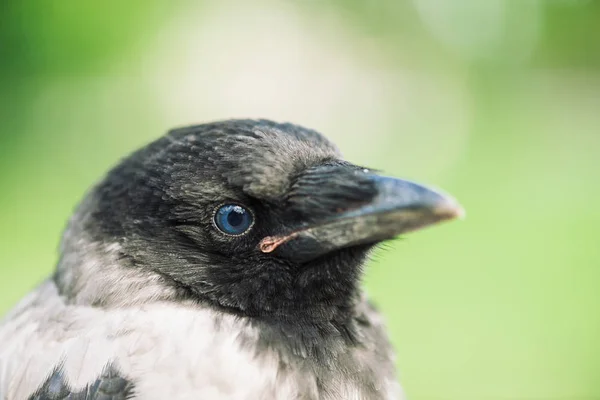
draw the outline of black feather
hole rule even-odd
[[[134,386],[132,382],[122,376],[116,367],[108,364],[102,372],[99,377],[81,390],[73,390],[65,379],[63,371],[61,366],[56,367],[44,383],[29,398],[29,400],[124,400],[131,399],[134,394]]]

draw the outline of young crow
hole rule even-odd
[[[19,304],[0,325],[0,399],[203,399],[286,399],[394,399],[403,397],[394,371],[394,357],[381,318],[362,293],[360,281],[365,261],[375,244],[412,230],[460,216],[463,210],[452,198],[411,182],[387,177],[343,160],[337,148],[317,132],[296,125],[260,120],[232,120],[176,129],[121,161],[85,198],[72,217],[63,236],[57,271]]]

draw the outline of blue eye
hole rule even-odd
[[[245,233],[253,225],[253,217],[250,211],[241,206],[233,204],[228,204],[220,207],[215,214],[214,221],[217,228],[226,234],[236,236]]]

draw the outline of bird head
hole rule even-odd
[[[410,231],[459,216],[463,211],[451,197],[415,183],[383,176],[376,172],[343,160],[337,148],[317,132],[291,124],[281,124],[263,120],[233,120],[172,130],[168,134],[124,159],[90,193],[72,219],[63,239],[62,256],[56,279],[66,296],[84,298],[93,303],[108,304],[116,298],[143,301],[171,296],[193,299],[211,306],[244,315],[269,317],[325,314],[350,309],[355,298],[363,264],[371,248],[378,243]],[[83,278],[104,284],[82,283]],[[80,297],[87,290],[94,294]]]

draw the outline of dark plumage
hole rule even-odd
[[[234,120],[176,129],[123,160],[87,196],[70,221],[61,246],[61,256],[56,273],[6,319],[0,329],[0,337],[21,334],[22,340],[0,340],[0,360],[15,367],[0,367],[0,397],[15,394],[37,398],[55,379],[79,398],[100,399],[99,395],[80,397],[82,390],[99,382],[102,371],[110,371],[133,398],[169,398],[238,399],[274,398],[331,399],[343,398],[388,399],[400,396],[393,365],[392,352],[376,311],[366,302],[359,285],[364,261],[374,244],[410,230],[459,215],[461,209],[448,197],[412,183],[381,176],[343,160],[337,148],[317,132],[290,124],[280,124],[264,120]],[[16,360],[15,349],[28,347],[28,341],[39,344],[58,343],[57,351],[43,351]],[[46,365],[51,368],[22,378],[19,365]],[[94,354],[94,366],[75,373],[69,363],[86,362]],[[140,342],[151,342],[151,349],[138,349]]]

